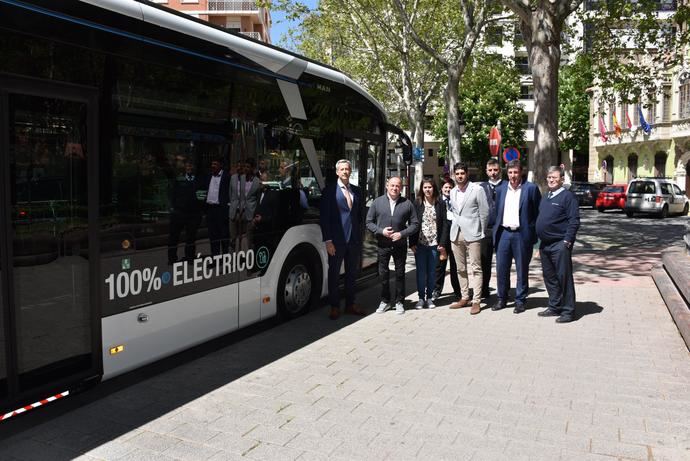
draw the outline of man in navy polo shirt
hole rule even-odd
[[[542,198],[536,225],[537,234],[541,241],[540,246],[540,256],[544,280],[549,299],[548,308],[537,314],[542,317],[558,316],[556,323],[567,323],[574,320],[575,300],[575,293],[572,263],[572,249],[580,222],[578,202],[574,194],[563,188],[564,174],[560,168],[554,166],[549,168],[547,175],[548,194]]]

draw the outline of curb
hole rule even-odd
[[[652,269],[652,277],[685,343],[689,351],[690,349],[690,310],[686,302],[671,278],[662,265]]]

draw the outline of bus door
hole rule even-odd
[[[94,281],[97,273],[95,211],[97,192],[95,181],[95,141],[96,93],[90,90],[40,82],[0,77],[0,171],[1,175],[0,264],[2,287],[0,293],[0,409],[10,409],[14,405],[23,405],[70,389],[75,383],[100,374],[100,327]]]

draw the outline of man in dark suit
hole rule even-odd
[[[172,265],[178,260],[177,253],[179,240],[183,229],[185,233],[185,260],[189,262],[195,259],[195,246],[197,230],[201,220],[201,203],[197,197],[198,181],[194,173],[194,167],[189,159],[185,163],[185,171],[175,178],[171,189],[170,202],[170,228],[168,244],[168,264]]]
[[[574,194],[563,188],[564,174],[561,168],[553,166],[549,168],[547,175],[547,185],[550,192],[542,199],[538,218],[536,224],[536,230],[541,241],[540,246],[540,256],[545,284],[548,294],[549,300],[547,309],[537,314],[542,317],[557,316],[556,323],[567,323],[574,320],[575,302],[575,289],[573,277],[572,254],[572,248],[580,222],[578,202]]]
[[[228,210],[229,196],[229,174],[222,169],[222,159],[214,159],[211,163],[211,174],[204,180],[204,186],[207,190],[206,197],[206,220],[211,249],[211,253],[215,255],[229,252],[229,214]]]
[[[481,242],[481,248],[482,288],[481,298],[489,298],[489,287],[494,249],[493,238],[493,229],[496,217],[496,188],[502,184],[501,172],[499,163],[497,159],[492,157],[486,162],[486,172],[488,179],[486,182],[482,182],[481,186],[484,190],[487,196],[487,200],[489,207],[489,217],[486,230],[485,235]]]
[[[517,275],[517,281],[514,313],[518,314],[524,312],[528,291],[528,273],[533,251],[533,247],[537,240],[535,227],[541,199],[540,191],[535,184],[522,180],[522,167],[518,159],[507,163],[508,182],[496,189],[496,219],[493,230],[494,243],[496,250],[498,299],[491,310],[499,310],[505,307],[510,286],[510,269],[514,258]]]
[[[263,171],[259,174],[262,185],[253,219],[250,225],[254,238],[254,247],[255,251],[265,245],[273,254],[275,247],[277,230],[276,225],[279,218],[280,204],[278,191],[269,189],[266,184],[268,180],[268,171]]]
[[[345,263],[345,288],[346,306],[345,313],[355,315],[365,315],[364,311],[355,304],[355,281],[359,270],[362,245],[363,201],[360,189],[356,186],[350,184],[349,179],[352,171],[351,164],[348,160],[342,159],[336,163],[337,182],[324,188],[320,203],[320,225],[328,256],[328,285],[330,309],[329,317],[334,320],[340,316],[340,305],[338,287],[341,264]]]

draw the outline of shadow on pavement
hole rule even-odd
[[[597,303],[593,302],[576,302],[576,307],[575,311],[574,320],[577,321],[583,317],[589,315],[596,314],[600,314],[605,309]]]
[[[34,445],[46,442],[45,451],[53,461],[73,459],[76,453],[84,453],[146,424],[193,401],[358,321],[361,317],[343,314],[335,322],[328,319],[327,300],[323,298],[316,307],[301,317],[286,322],[277,317],[244,328],[92,387],[51,404],[0,423],[0,441],[12,438],[22,439],[22,432],[30,432],[26,441]],[[374,278],[367,278],[357,285],[358,299],[367,312],[373,312],[378,302],[378,281]],[[54,453],[57,440],[61,447],[65,447],[65,453]],[[408,277],[406,288],[414,288]],[[0,445],[0,460],[5,455]]]

